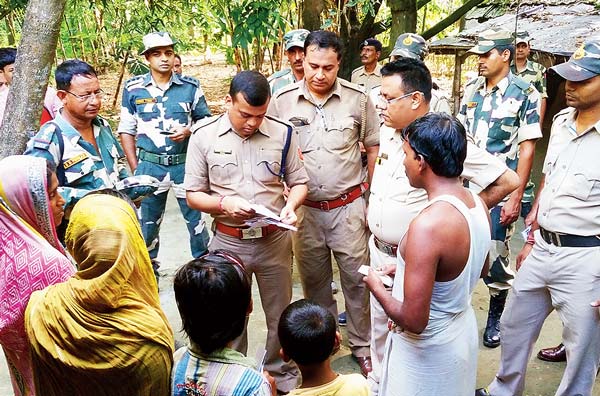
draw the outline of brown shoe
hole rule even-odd
[[[362,375],[366,378],[368,374],[368,373],[372,371],[372,363],[371,358],[370,356],[360,357],[359,357],[352,355],[354,359],[358,364],[361,370]]]
[[[548,348],[542,349],[537,353],[537,358],[544,361],[553,362],[562,362],[566,361],[566,349],[563,343],[557,345],[559,346]]]

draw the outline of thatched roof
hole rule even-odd
[[[502,28],[513,31],[527,30],[532,38],[531,45],[533,50],[550,54],[568,56],[584,41],[592,37],[600,38],[600,10],[590,1],[565,1],[549,0],[545,1],[523,0],[518,9],[518,15],[515,5],[511,4],[508,8],[492,4],[478,7],[470,11],[466,17],[466,28],[455,37],[449,37],[435,41],[431,45],[431,51],[441,53],[449,53],[459,49],[468,49],[475,44],[476,37],[481,32],[490,28]]]

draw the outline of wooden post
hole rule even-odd
[[[465,52],[464,50],[456,50],[455,55],[455,67],[454,71],[452,92],[453,100],[453,113],[454,115],[458,114],[461,100],[460,92],[461,88],[462,64],[465,58],[464,56]]]

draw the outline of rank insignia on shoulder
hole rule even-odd
[[[82,153],[78,155],[69,159],[69,160],[64,161],[63,165],[65,169],[67,169],[76,164],[84,160],[89,157],[87,153]]]
[[[532,93],[534,89],[533,86],[531,86],[525,90],[525,94],[529,95],[530,94]]]
[[[141,99],[136,99],[135,104],[137,105],[142,104],[157,103],[157,99],[155,98],[139,98]]]
[[[467,104],[467,108],[473,108],[477,107],[477,105],[478,103],[473,101],[472,102],[468,102]]]

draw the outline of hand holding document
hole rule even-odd
[[[262,205],[252,204],[251,207],[256,212],[256,216],[252,218],[245,221],[245,224],[251,227],[262,227],[271,224],[275,225],[281,228],[287,229],[293,231],[297,231],[297,227],[281,222],[281,217],[269,209]]]

